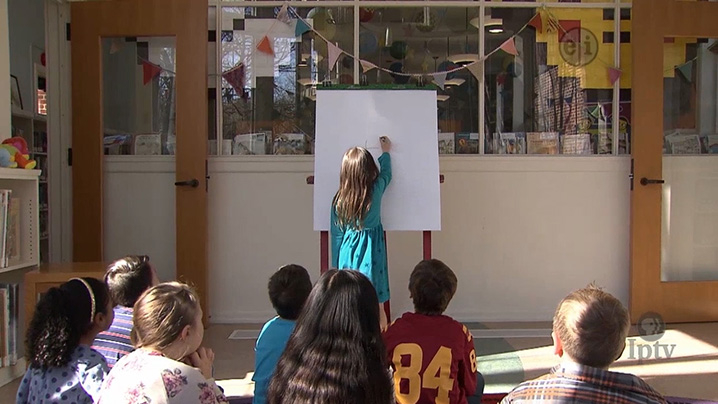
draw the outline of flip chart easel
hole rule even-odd
[[[329,232],[323,229],[320,233],[320,273],[323,274],[330,268],[330,257]],[[421,259],[427,260],[432,258],[432,231],[423,231],[422,237],[423,247],[423,258]],[[390,301],[384,302],[384,309],[389,320],[390,318]],[[306,183],[310,185],[314,185],[314,176],[308,176],[306,179]],[[444,175],[440,173],[439,180],[440,184],[444,183]],[[386,245],[386,232],[384,232],[385,240]],[[385,244],[385,249],[388,253],[388,249]]]

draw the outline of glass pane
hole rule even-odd
[[[716,111],[718,96],[718,41],[711,39],[682,37],[678,38],[664,38],[664,122],[663,193],[662,220],[662,281],[691,281],[718,280],[718,181],[715,175],[715,169],[718,165],[718,125]]]
[[[316,85],[324,80],[337,84],[354,83],[354,61],[347,57],[340,58],[334,66],[329,66],[328,46],[322,37],[349,54],[353,53],[353,8],[347,7],[290,8],[290,17],[299,16],[316,30],[296,37],[294,25],[281,22],[275,18],[281,7],[222,7],[221,26],[222,55],[221,66],[223,76],[221,92],[222,102],[222,142],[217,146],[222,155],[255,154],[313,154]],[[261,43],[266,36],[267,42]]]
[[[207,101],[208,115],[208,155],[218,155],[217,142],[217,92],[219,73],[217,62],[217,33],[217,18],[216,7],[208,7],[208,63],[207,67],[208,75],[208,97]]]
[[[490,55],[485,64],[485,90],[486,154],[566,154],[579,155],[612,153],[612,109],[613,85],[607,74],[608,68],[614,66],[614,9],[582,9],[553,8],[542,10],[542,29],[525,25],[537,15],[537,8],[488,8],[483,18],[485,33],[485,52]],[[513,36],[518,55],[499,50]]]
[[[155,37],[126,37],[124,38],[103,38],[102,42],[104,147],[106,155],[174,155],[176,141],[175,130],[175,38]]]
[[[130,38],[102,38],[103,110],[105,160],[103,166],[103,255],[110,261],[130,254],[149,255],[160,279],[165,280],[175,279],[175,175],[174,158],[160,156],[174,154],[176,142],[175,119],[175,101],[176,43],[174,37],[134,37]]]
[[[379,69],[370,70],[361,78],[367,85],[416,85],[419,76],[440,71],[448,71],[444,88],[437,89],[439,136],[439,153],[444,154],[465,154],[478,153],[479,134],[478,81],[469,70],[459,68],[478,59],[479,49],[478,42],[477,7],[404,7],[400,8],[360,8],[359,57],[391,72],[407,73],[415,76],[393,74]],[[427,83],[431,81],[430,76],[424,76]]]
[[[715,39],[681,37],[683,38],[665,38],[664,43],[664,154],[702,154],[717,153],[718,133],[716,126],[716,66],[718,43]]]

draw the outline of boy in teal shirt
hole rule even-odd
[[[255,371],[252,379],[255,383],[253,404],[265,404],[268,386],[279,359],[294,328],[297,319],[312,288],[311,280],[307,271],[303,266],[291,264],[282,267],[269,278],[268,289],[270,300],[278,315],[266,323],[262,328],[255,347]]]

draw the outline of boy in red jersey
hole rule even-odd
[[[457,278],[451,269],[439,259],[422,260],[414,269],[410,277],[409,290],[415,309],[415,313],[407,312],[393,322],[384,334],[384,338],[388,353],[388,359],[393,371],[396,401],[401,404],[450,404],[467,404],[469,396],[478,395],[478,403],[483,390],[483,378],[476,370],[475,350],[472,335],[466,327],[450,317],[443,315],[457,288]]]

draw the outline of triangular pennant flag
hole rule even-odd
[[[303,20],[302,19],[298,19],[295,28],[295,36],[300,36],[305,33],[311,30],[310,26]]]
[[[477,61],[466,65],[466,67],[474,76],[477,80],[481,80],[483,75],[483,61]]]
[[[265,35],[262,39],[257,46],[257,50],[258,50],[269,55],[273,55],[274,53],[269,40],[268,36]]]
[[[343,52],[340,48],[330,42],[327,43],[328,47],[328,66],[330,70],[333,70],[337,60],[339,57]]]
[[[237,94],[244,94],[244,87],[245,73],[244,64],[240,63],[239,65],[226,72],[222,73],[222,77],[230,84]]]
[[[513,37],[511,37],[503,43],[500,47],[501,50],[512,55],[516,56],[518,55],[518,51],[515,45],[515,41]]]
[[[438,86],[443,90],[445,87],[446,78],[447,74],[446,72],[443,72],[439,73],[435,73],[433,74],[434,82]]]
[[[119,38],[116,38],[112,40],[109,53],[112,54],[110,55],[117,53],[121,49],[123,45],[123,41]]]
[[[677,69],[683,76],[688,82],[692,82],[692,78],[693,62],[691,61],[689,62],[684,64],[677,67]]]
[[[291,20],[290,15],[289,17],[288,5],[285,3],[281,8],[277,15],[277,20],[278,20],[286,24],[289,24]]]
[[[545,32],[550,33],[559,31],[561,28],[559,21],[544,5],[540,12],[543,24],[545,25]]]
[[[543,33],[543,19],[540,12],[536,13],[533,18],[529,21],[528,25],[534,27],[538,33]]]
[[[368,61],[364,60],[360,60],[360,63],[362,67],[363,73],[365,73],[377,67],[376,65]]]
[[[591,115],[596,118],[599,118],[600,114],[601,105],[597,105],[593,110],[589,112],[590,114]]]
[[[608,70],[608,75],[611,85],[613,85],[616,81],[620,79],[622,72],[621,70],[613,67],[609,67]]]
[[[572,98],[574,97],[569,96],[568,97],[564,97],[564,99],[565,103],[570,104],[571,104]]]
[[[147,61],[142,60],[143,68],[143,84],[145,85],[148,83],[162,71],[162,68]]]

